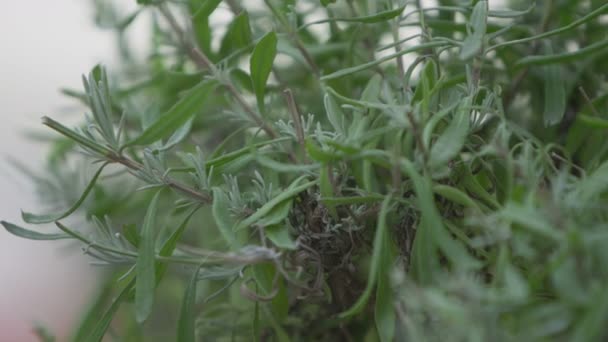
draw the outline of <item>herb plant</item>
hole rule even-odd
[[[27,228],[3,221],[4,228],[15,235],[36,240],[75,239],[96,264],[108,266],[102,291],[73,334],[74,341],[99,341],[105,336],[126,340],[229,341],[518,341],[541,340],[593,341],[608,338],[608,99],[608,4],[603,0],[511,1],[512,10],[495,10],[488,1],[440,0],[433,7],[417,1],[383,0],[266,0],[258,2],[227,0],[138,0],[140,9],[125,16],[107,1],[98,0],[98,23],[117,31],[124,65],[110,72],[96,65],[83,80],[84,91],[63,91],[90,108],[81,126],[71,128],[47,116],[42,123],[58,133],[48,160],[49,174],[34,177],[48,203],[70,208],[41,215],[23,211],[23,221],[29,224],[54,223],[61,232]],[[142,15],[151,18],[151,48],[145,61],[134,59],[125,33]],[[231,18],[225,25],[210,25],[221,12]]]

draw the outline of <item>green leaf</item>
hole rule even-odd
[[[335,196],[332,185],[330,181],[330,172],[333,172],[333,169],[328,165],[322,165],[319,171],[319,183],[320,193],[322,197],[321,201],[325,206],[328,210],[328,211],[334,219],[338,219],[338,215],[334,204],[331,203],[324,200],[325,198],[329,198]]]
[[[407,54],[420,51],[428,50],[434,47],[444,46],[448,43],[440,41],[432,41],[432,42],[420,44],[383,57],[374,60],[366,63],[360,64],[356,66],[341,69],[330,74],[322,76],[321,79],[323,81],[327,81],[333,79],[340,78],[348,75],[375,67],[387,61],[392,60],[397,57]]]
[[[328,120],[331,124],[336,132],[341,135],[345,135],[346,129],[345,118],[343,113],[341,109],[337,103],[330,94],[325,94],[324,99],[324,104],[326,113]]]
[[[194,18],[207,18],[212,14],[222,1],[223,0],[199,0],[201,1],[195,0],[190,0],[190,1],[193,5],[200,4],[198,8],[195,11],[193,15]]]
[[[491,48],[493,50],[501,47],[535,41],[546,38],[561,34],[572,30],[577,27],[589,22],[602,15],[605,14],[608,9],[608,4],[605,4],[595,9],[584,16],[572,22],[567,25],[562,26],[556,29],[549,31],[533,36],[528,36],[524,38],[513,40],[507,41],[503,43],[499,43]]]
[[[141,234],[141,238],[136,266],[136,275],[137,279],[135,297],[135,302],[136,320],[140,323],[144,322],[152,311],[156,281],[155,268],[155,239],[156,235],[154,231],[155,227],[155,218],[157,210],[157,204],[160,193],[160,190],[154,196],[148,207],[143,223]]]
[[[341,313],[339,317],[343,319],[352,317],[362,311],[366,305],[376,285],[382,264],[387,263],[392,264],[392,260],[388,260],[387,250],[391,249],[390,242],[390,234],[386,222],[388,213],[390,209],[391,196],[386,196],[382,204],[378,218],[378,221],[375,234],[372,254],[369,273],[367,279],[367,284],[365,289],[356,302],[346,311]],[[386,319],[386,316],[382,316],[381,319]],[[382,314],[385,314],[383,307]],[[386,323],[384,320],[382,323]]]
[[[488,6],[487,1],[480,1],[475,5],[468,24],[468,27],[471,32],[462,44],[459,58],[464,61],[468,60],[479,54],[482,49],[485,36],[487,29],[487,16]]]
[[[232,51],[249,46],[252,40],[248,12],[243,11],[233,19],[233,20],[230,24],[221,44],[220,51],[220,56],[227,56]]]
[[[236,239],[234,231],[231,229],[234,227],[235,221],[229,211],[230,205],[228,197],[222,189],[214,187],[212,190],[213,192],[212,214],[216,224],[222,236],[229,246],[235,246]]]
[[[98,178],[103,170],[109,163],[106,162],[99,168],[77,201],[66,211],[62,213],[56,214],[39,214],[39,215],[22,211],[22,219],[26,222],[32,224],[41,224],[48,223],[60,220],[68,216],[77,210],[80,206],[85,200],[90,192],[94,187]]]
[[[326,7],[330,4],[334,3],[337,1],[335,0],[320,0],[321,4]]]
[[[99,319],[97,324],[85,341],[88,342],[98,342],[102,340],[105,334],[111,323],[112,319],[119,308],[121,303],[127,298],[130,291],[135,285],[135,278],[128,283],[118,296],[112,303],[108,309]]]
[[[137,225],[135,224],[126,224],[122,226],[122,234],[125,239],[131,243],[134,247],[138,248],[140,240],[139,232],[137,230]]]
[[[606,334],[606,326],[605,324],[608,319],[608,290],[604,287],[597,287],[590,306],[581,317],[573,332],[572,341],[598,341],[603,339]]]
[[[92,332],[99,321],[99,316],[106,304],[112,298],[115,279],[112,278],[102,284],[101,291],[82,313],[80,318],[78,318],[79,322],[72,334],[71,341],[85,341],[86,337]]]
[[[190,6],[189,6],[194,34],[199,47],[206,55],[213,59],[213,55],[211,46],[212,40],[212,32],[209,21],[210,16],[217,8],[222,1],[220,0],[189,0]]]
[[[177,326],[177,342],[196,342],[196,327],[195,320],[197,315],[195,310],[197,287],[198,278],[200,267],[197,267],[185,291],[179,316]]]
[[[50,118],[46,116],[42,118],[42,123],[47,126],[68,138],[74,141],[84,148],[89,150],[102,156],[107,156],[112,154],[112,151],[108,148],[91,139],[90,139],[75,131]]]
[[[292,182],[288,189],[287,189],[275,197],[265,204],[260,208],[253,214],[239,223],[237,226],[236,230],[240,230],[248,227],[263,219],[264,217],[268,215],[276,208],[280,205],[296,196],[301,192],[311,187],[317,183],[316,181],[311,181],[301,185],[298,185],[299,183],[305,177],[301,177]]]
[[[472,101],[472,97],[468,97],[463,100],[447,128],[431,148],[429,164],[431,168],[436,168],[445,164],[459,154],[464,144],[469,131],[469,115]]]
[[[46,234],[40,233],[23,228],[9,222],[5,221],[0,221],[0,224],[10,233],[16,236],[32,240],[55,240],[73,238],[66,234]]]
[[[580,181],[576,187],[576,191],[572,194],[578,197],[576,200],[584,202],[591,201],[600,196],[604,192],[608,191],[608,161],[606,161],[602,164],[585,178]]]
[[[217,81],[213,80],[204,80],[196,86],[188,91],[179,101],[164,114],[162,115],[143,132],[137,137],[124,145],[122,148],[139,145],[148,145],[172,134],[193,117],[200,112],[208,97],[218,85]]]
[[[170,149],[183,141],[187,137],[191,130],[194,118],[191,118],[183,125],[175,131],[163,146],[155,150],[161,152],[166,151]]]
[[[378,334],[381,342],[389,342],[394,341],[396,321],[396,315],[394,306],[396,302],[393,293],[393,289],[391,285],[391,275],[392,267],[395,256],[395,247],[390,238],[390,234],[386,233],[382,245],[380,261],[378,266],[378,270],[375,309],[375,321]],[[388,231],[388,228],[383,229]]]
[[[265,112],[264,93],[265,95],[266,84],[273,65],[277,50],[277,38],[275,32],[271,31],[262,38],[256,45],[250,59],[250,72],[253,88],[255,92],[259,110],[262,114]]]
[[[595,128],[604,129],[608,129],[608,120],[597,117],[587,115],[583,114],[579,114],[578,113],[577,118],[582,123],[590,127]]]
[[[562,68],[558,65],[551,65],[542,67],[544,86],[544,106],[543,119],[545,126],[552,126],[561,122],[566,110],[566,102],[567,98],[565,86],[563,82]]]
[[[238,158],[251,153],[252,149],[255,150],[261,147],[277,143],[291,140],[291,137],[284,137],[253,144],[211,159],[205,163],[205,167],[208,169],[212,167],[217,168],[228,163],[237,159]]]
[[[524,206],[510,201],[499,213],[500,217],[515,224],[529,232],[536,235],[541,238],[558,243],[564,239],[564,232],[553,228],[552,226],[538,210],[529,206]]]
[[[521,59],[515,64],[519,67],[533,65],[562,64],[574,61],[580,61],[585,58],[587,58],[599,53],[608,52],[608,39],[605,39],[574,51],[558,54],[536,55],[528,56]]]
[[[404,171],[410,178],[413,184],[417,197],[418,206],[422,214],[422,221],[416,235],[421,234],[428,243],[427,248],[437,246],[453,266],[462,269],[473,269],[479,267],[479,262],[468,254],[464,246],[458,241],[454,240],[445,227],[443,223],[442,218],[435,204],[430,179],[419,174],[409,160],[402,160],[401,165]],[[425,272],[432,272],[432,270],[425,270]],[[435,255],[432,259],[436,259]]]
[[[333,160],[338,158],[338,155],[332,151],[329,151],[319,146],[309,137],[305,142],[306,151],[311,158],[316,161],[324,163],[328,163],[333,161]]]
[[[295,242],[292,238],[289,233],[288,226],[283,224],[277,224],[275,225],[266,226],[265,230],[265,234],[267,238],[271,240],[277,247],[290,250],[295,250],[297,246]]]
[[[530,13],[535,9],[536,5],[536,3],[532,3],[526,10],[519,10],[521,11],[513,10],[492,10],[488,11],[488,17],[503,18],[516,18],[521,17]]]
[[[435,184],[433,187],[433,192],[453,202],[464,206],[470,208],[474,209],[478,212],[481,212],[481,208],[479,206],[471,197],[461,190],[451,186],[439,184]]]
[[[376,23],[385,22],[398,16],[403,12],[407,5],[402,6],[394,9],[376,13],[371,15],[355,17],[345,18],[332,18],[315,21],[303,25],[298,29],[301,30],[313,25],[331,22],[352,22],[357,23],[372,24]]]
[[[262,227],[276,225],[283,222],[287,217],[291,209],[293,200],[289,199],[278,204],[270,211],[263,217],[256,222],[257,225]]]
[[[424,68],[421,73],[420,80],[414,94],[413,101],[417,102],[422,100],[428,101],[428,97],[431,91],[437,82],[438,78],[438,67],[434,60],[430,59],[426,63]]]
[[[168,257],[172,255],[177,245],[177,243],[183,234],[188,225],[188,223],[193,215],[195,214],[200,207],[195,207],[186,215],[180,224],[170,235],[167,239],[162,245],[159,251],[159,256],[164,257]],[[156,262],[156,269],[155,286],[157,287],[164,275],[168,267],[167,263],[160,262]]]
[[[382,83],[382,75],[376,74],[371,77],[363,91],[360,100],[363,102],[367,102],[372,103],[379,102],[379,97],[381,89]]]

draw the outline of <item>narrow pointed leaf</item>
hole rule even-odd
[[[487,29],[487,12],[488,6],[487,1],[480,1],[475,5],[468,24],[469,29],[472,31],[465,39],[461,48],[460,55],[461,60],[465,61],[470,59],[481,52],[483,45],[483,43]]]
[[[155,194],[149,205],[145,216],[141,233],[141,239],[138,251],[138,255],[136,267],[137,285],[136,283],[135,302],[136,320],[140,323],[146,320],[152,310],[154,300],[155,282],[155,219],[157,208],[157,204],[160,193],[160,191]]]
[[[291,186],[283,192],[269,201],[260,208],[253,214],[238,224],[236,230],[240,230],[250,226],[254,224],[263,218],[279,205],[291,199],[297,195],[301,192],[311,187],[317,183],[316,181],[312,181],[305,183],[301,185],[297,185],[302,178],[300,178],[293,182]]]
[[[147,145],[171,135],[193,117],[200,112],[208,97],[217,87],[217,82],[213,80],[204,80],[185,94],[179,101],[164,114],[162,115],[137,137],[122,147],[140,145]]]
[[[566,111],[566,102],[567,98],[565,86],[563,82],[561,66],[557,65],[542,66],[542,70],[544,82],[544,104],[543,119],[545,126],[551,126],[560,123]]]
[[[232,51],[249,46],[252,40],[248,12],[243,11],[233,19],[233,20],[230,24],[221,44],[220,51],[220,56],[227,56]]]
[[[62,233],[54,234],[46,234],[40,233],[26,229],[6,221],[0,221],[0,224],[10,233],[16,236],[32,240],[51,240],[68,239],[73,237],[66,234],[60,234]]]
[[[295,242],[289,233],[288,227],[286,225],[276,224],[278,225],[269,226],[265,228],[266,237],[272,241],[277,247],[290,250],[295,250],[297,246]]]
[[[385,233],[383,244],[381,259],[378,266],[378,270],[375,309],[375,321],[378,334],[381,342],[390,342],[394,340],[396,323],[395,304],[391,282],[391,274],[393,262],[395,255],[395,249],[388,233]]]
[[[519,60],[517,63],[518,67],[533,65],[542,65],[564,63],[574,61],[579,61],[582,59],[587,58],[596,54],[606,52],[608,51],[608,39],[604,39],[604,40],[594,43],[582,48],[578,49],[575,51],[556,54],[538,55],[528,56]]]
[[[469,116],[472,99],[471,96],[462,102],[448,126],[432,147],[430,153],[430,158],[429,163],[432,168],[438,167],[446,163],[456,156],[461,150],[464,145],[469,129]]]
[[[227,242],[229,246],[234,246],[236,239],[234,231],[231,229],[234,227],[235,221],[229,211],[229,199],[223,190],[219,188],[213,188],[213,195],[212,214],[215,221],[216,225],[225,241]]]
[[[382,22],[385,22],[398,16],[403,12],[407,5],[404,5],[394,9],[376,13],[371,15],[355,17],[345,18],[333,18],[320,20],[311,22],[304,25],[299,28],[300,30],[312,25],[313,25],[331,22],[350,22],[370,24]]]
[[[118,296],[112,303],[106,312],[102,315],[97,324],[91,333],[85,341],[88,342],[98,342],[102,340],[115,314],[118,310],[122,302],[127,298],[130,291],[135,285],[135,278],[128,283]]]
[[[369,273],[367,280],[367,284],[365,289],[358,299],[356,303],[350,307],[347,311],[341,313],[340,318],[348,318],[353,316],[362,311],[365,307],[376,285],[378,278],[380,268],[383,262],[390,262],[390,260],[386,260],[386,256],[384,253],[391,247],[386,244],[390,242],[388,228],[386,223],[387,217],[390,208],[391,196],[386,196],[381,206],[376,229]]]
[[[22,211],[22,219],[26,222],[32,224],[40,224],[49,223],[60,220],[68,216],[77,210],[85,200],[90,192],[94,187],[98,178],[105,167],[109,163],[104,163],[97,171],[87,186],[82,194],[73,206],[66,211],[62,213],[56,214],[35,214]]]
[[[170,235],[167,239],[162,245],[160,249],[158,255],[164,257],[168,257],[172,255],[177,245],[177,243],[183,234],[188,225],[188,223],[193,215],[194,215],[200,207],[196,207],[187,214],[186,215],[180,224]],[[156,286],[158,286],[167,269],[168,265],[167,263],[157,262],[156,265]]]
[[[273,65],[277,50],[277,38],[275,32],[269,32],[258,42],[253,51],[250,61],[250,71],[253,88],[255,92],[259,110],[263,114],[265,111],[264,96],[265,94],[266,84]]]
[[[196,327],[195,323],[196,315],[195,308],[197,292],[197,288],[198,276],[200,271],[200,267],[197,267],[185,291],[180,312],[180,315],[178,319],[177,342],[196,342]]]

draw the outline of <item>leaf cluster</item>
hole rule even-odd
[[[141,8],[123,18],[110,6],[96,5],[104,26],[119,33],[125,66],[111,74],[98,65],[84,79],[84,92],[63,91],[89,107],[82,127],[72,128],[45,116],[43,123],[59,134],[49,159],[50,175],[31,175],[45,190],[56,181],[70,208],[44,214],[22,213],[27,224],[54,223],[60,232],[34,230],[3,221],[6,231],[29,240],[77,240],[96,263],[110,269],[104,289],[74,334],[75,341],[100,341],[109,331],[128,340],[403,341],[603,340],[608,336],[607,243],[608,159],[607,5],[602,1],[550,0],[531,5],[514,1],[515,10],[495,10],[488,1],[439,0],[434,8],[417,1],[312,0],[247,2],[210,0],[164,1],[137,1]],[[132,59],[124,33],[141,15],[151,17],[152,47],[145,62]],[[84,187],[65,181],[70,160],[100,165]],[[231,19],[221,27],[210,24],[221,12]]]

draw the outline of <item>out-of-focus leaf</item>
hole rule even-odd
[[[151,312],[154,301],[154,294],[156,285],[155,264],[155,239],[156,235],[154,231],[156,224],[155,218],[157,210],[157,204],[160,193],[160,191],[155,194],[149,205],[143,222],[140,245],[138,249],[138,255],[136,267],[136,274],[137,280],[135,296],[135,304],[136,318],[139,323],[144,322]]]
[[[264,96],[266,88],[266,84],[273,65],[277,50],[277,38],[275,32],[269,32],[257,43],[253,51],[250,61],[250,71],[253,88],[255,91],[258,107],[261,113],[265,112]]]
[[[181,142],[187,137],[191,130],[193,122],[193,118],[191,118],[183,125],[174,132],[164,145],[156,151],[167,151]]]
[[[232,230],[236,221],[229,212],[230,204],[229,199],[223,190],[219,188],[213,188],[213,197],[212,212],[216,225],[224,239],[228,244],[230,246],[234,246],[236,240],[234,231]]]
[[[251,34],[251,30],[249,22],[249,17],[247,12],[243,11],[233,19],[233,20],[230,24],[221,44],[220,51],[220,56],[227,56],[231,50],[232,51],[248,46],[252,42]]]
[[[22,211],[22,219],[26,222],[32,224],[41,224],[48,223],[60,220],[68,216],[77,210],[80,206],[85,200],[90,192],[94,187],[99,176],[105,167],[109,163],[104,163],[96,172],[91,180],[86,187],[84,191],[77,201],[66,211],[62,213],[56,214],[35,214]]]
[[[281,224],[266,226],[265,230],[266,237],[272,241],[277,247],[290,250],[295,250],[297,246],[295,242],[292,238],[289,233],[288,226]]]
[[[395,300],[391,283],[391,273],[395,256],[395,247],[388,233],[388,227],[381,228],[387,231],[384,233],[378,270],[375,309],[375,321],[378,334],[381,342],[389,342],[394,341],[396,325]],[[384,216],[380,216],[379,219],[383,221],[378,223],[386,226],[386,215],[389,213],[385,213]]]
[[[386,222],[388,213],[390,208],[391,200],[391,196],[386,196],[382,204],[379,215],[375,235],[369,273],[367,280],[367,284],[365,289],[358,299],[348,310],[341,313],[339,317],[344,319],[352,317],[363,310],[372,294],[378,280],[380,269],[384,263],[392,264],[392,260],[390,260],[390,234]],[[382,328],[387,328],[388,316],[384,306],[380,314]]]
[[[177,338],[177,342],[192,342],[196,341],[196,327],[195,323],[196,315],[195,309],[198,278],[200,267],[197,267],[184,293],[179,319],[178,317]]]
[[[565,86],[563,83],[561,68],[560,66],[544,66],[542,68],[544,83],[544,106],[543,119],[546,127],[558,124],[562,119],[566,110],[566,93]]]
[[[591,56],[598,53],[608,52],[608,39],[606,39],[592,44],[572,52],[568,52],[559,54],[552,54],[528,56],[523,58],[517,62],[517,66],[542,65],[565,63],[573,61],[580,61],[580,60]]]
[[[306,190],[311,187],[317,183],[316,181],[312,181],[305,183],[301,185],[298,185],[303,178],[302,177],[297,179],[290,185],[288,189],[278,195],[265,204],[260,208],[253,214],[239,223],[236,228],[236,230],[240,230],[250,226],[254,224],[263,218],[274,210],[278,206],[291,199],[297,195],[301,192]]]
[[[385,22],[400,15],[405,9],[406,5],[402,6],[394,9],[381,12],[370,15],[357,17],[345,18],[333,18],[320,20],[311,22],[304,25],[300,27],[300,31],[301,30],[309,26],[319,24],[331,22],[351,22],[368,24],[372,24],[381,22]]]
[[[164,242],[161,247],[158,254],[162,257],[168,257],[172,255],[177,245],[177,243],[183,234],[188,225],[191,218],[196,212],[200,207],[196,207],[187,214],[185,216],[178,227],[174,230]],[[168,267],[168,263],[156,262],[155,277],[156,287],[160,283]]]
[[[109,327],[113,317],[118,310],[122,302],[127,298],[130,291],[135,285],[135,278],[127,284],[117,297],[112,303],[108,309],[98,320],[97,324],[85,341],[88,342],[98,342],[102,340],[106,332]]]
[[[10,233],[16,236],[32,240],[51,240],[68,239],[73,237],[66,234],[61,233],[55,234],[48,234],[40,233],[23,228],[9,222],[5,221],[0,221],[0,224]]]
[[[339,78],[374,67],[385,62],[406,54],[430,49],[436,47],[442,46],[446,44],[445,42],[437,41],[427,43],[419,44],[410,48],[404,49],[400,51],[393,54],[382,57],[372,61],[347,68],[344,68],[327,75],[322,76],[321,79],[323,81],[327,81],[333,79]]]
[[[487,1],[478,1],[474,8],[469,21],[468,26],[471,33],[465,38],[460,51],[460,60],[466,61],[472,58],[476,55],[480,53],[482,49],[487,28],[487,17],[488,5]]]
[[[200,112],[208,97],[214,90],[217,86],[217,81],[211,80],[205,80],[185,94],[175,105],[162,115],[143,132],[137,137],[124,145],[123,148],[128,146],[145,145],[150,144],[172,134],[194,116]]]
[[[325,94],[324,99],[324,104],[326,113],[328,120],[331,124],[337,133],[344,135],[346,130],[345,125],[345,119],[344,114],[341,109],[337,103],[330,94]]]
[[[431,168],[436,168],[445,164],[460,153],[461,150],[464,145],[469,129],[469,116],[472,99],[473,98],[469,97],[463,100],[447,128],[431,148],[429,164]]]
[[[222,1],[220,0],[189,0],[192,23],[197,42],[202,51],[210,57],[212,57],[211,45],[212,39],[212,31],[209,22],[209,17],[217,8]]]
[[[433,191],[437,194],[453,202],[464,206],[470,208],[474,209],[479,212],[481,212],[481,209],[477,203],[468,195],[464,192],[457,188],[446,185],[437,184],[433,186]]]
[[[474,269],[479,267],[479,261],[470,256],[463,244],[453,238],[446,229],[442,221],[442,218],[435,204],[430,179],[422,176],[418,173],[411,162],[407,160],[403,160],[401,165],[405,174],[409,176],[413,183],[417,198],[418,205],[422,214],[422,222],[424,223],[417,232],[417,234],[425,234],[427,240],[433,246],[437,246],[450,262],[455,267],[463,269]]]
[[[597,197],[608,190],[608,161],[606,161],[602,164],[588,176],[579,182],[577,186],[576,195],[579,199],[576,201],[589,201]]]

